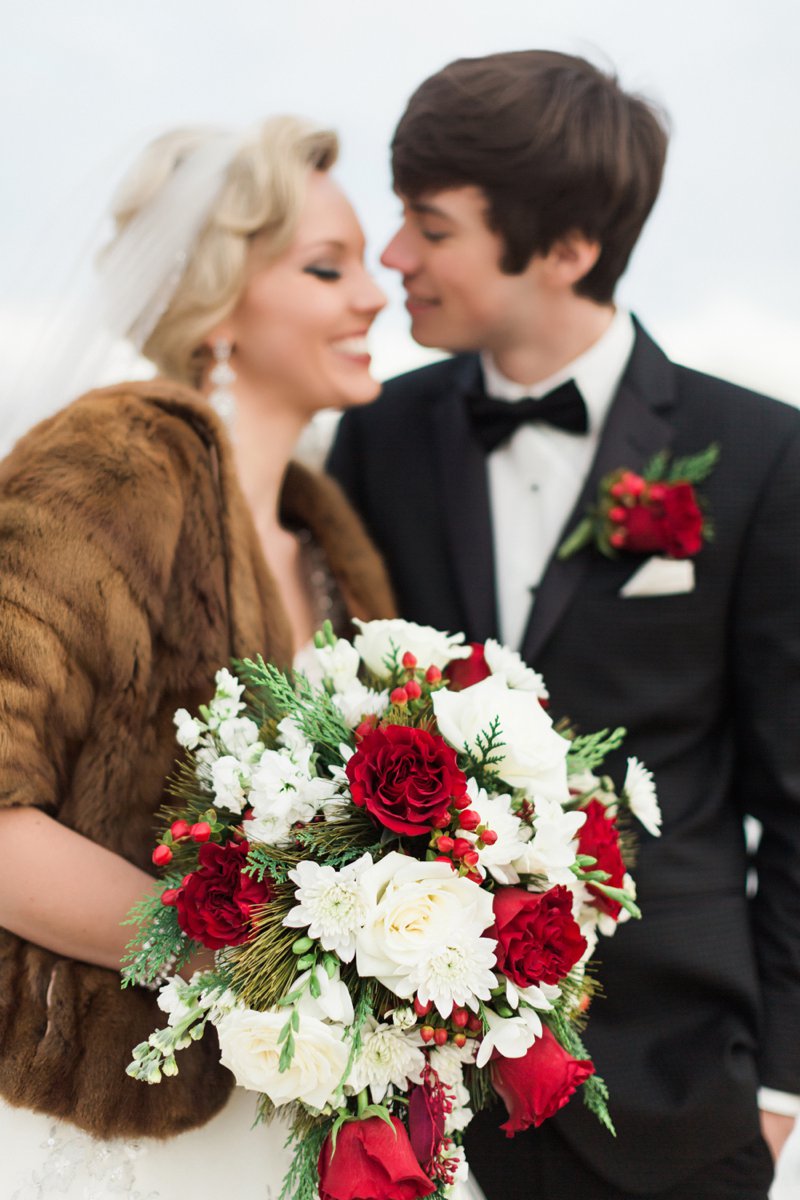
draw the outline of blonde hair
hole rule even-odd
[[[264,258],[276,257],[290,244],[304,200],[310,170],[328,171],[338,156],[337,134],[293,116],[279,116],[263,122],[234,155],[205,225],[190,250],[177,287],[141,350],[168,377],[198,385],[207,356],[203,338],[233,310],[244,286],[249,241],[257,234],[263,241]],[[216,134],[214,130],[194,128],[175,130],[159,137],[146,148],[119,188],[111,209],[118,235],[166,185],[176,168],[195,150]]]

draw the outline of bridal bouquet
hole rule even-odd
[[[593,987],[587,965],[599,937],[637,911],[625,859],[627,810],[656,835],[660,819],[651,776],[632,758],[621,794],[597,771],[605,755],[620,745],[623,730],[579,736],[555,727],[548,713],[545,684],[515,653],[495,642],[469,647],[457,636],[394,619],[361,624],[352,643],[323,628],[303,671],[283,673],[260,659],[218,671],[215,696],[198,714],[176,713],[177,740],[187,753],[171,784],[176,806],[168,810],[152,860],[165,871],[156,894],[140,902],[129,917],[140,929],[128,951],[123,984],[157,984],[167,970],[179,970],[201,946],[214,951],[214,967],[185,980],[174,974],[158,993],[168,1023],[135,1049],[128,1074],[152,1084],[179,1071],[176,1053],[215,1026],[222,1062],[240,1085],[258,1094],[258,1116],[285,1115],[296,1147],[282,1196],[306,1200],[405,1200],[432,1195],[443,1199],[466,1173],[461,1134],[475,1112],[501,1097],[509,1136],[554,1114],[581,1085],[585,1102],[608,1127],[607,1093],[579,1037]]]

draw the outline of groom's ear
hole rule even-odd
[[[545,274],[552,286],[572,288],[591,271],[599,259],[602,249],[600,242],[577,231],[572,231],[557,238],[546,253],[542,257]]]

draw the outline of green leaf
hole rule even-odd
[[[591,517],[584,517],[570,534],[566,538],[559,547],[557,553],[557,559],[564,561],[592,542],[594,527],[594,523]]]

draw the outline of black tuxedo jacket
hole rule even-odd
[[[623,466],[637,470],[662,448],[687,456],[718,442],[720,460],[703,487],[716,534],[695,559],[696,585],[692,593],[624,599],[619,590],[643,560],[630,554],[611,562],[589,547],[566,562],[551,561],[537,592],[522,650],[550,686],[552,713],[569,716],[585,731],[622,724],[629,730],[624,753],[638,756],[654,771],[665,822],[660,840],[642,831],[636,874],[644,920],[623,925],[597,948],[604,996],[594,1002],[585,1038],[589,1049],[610,1090],[616,1142],[576,1098],[554,1120],[572,1148],[615,1186],[637,1192],[664,1190],[757,1136],[757,1084],[800,1094],[800,411],[671,363],[639,326],[633,354],[609,414],[586,485],[564,532],[573,528],[605,472]],[[464,397],[479,370],[477,355],[463,355],[393,379],[375,405],[345,415],[329,463],[385,555],[403,616],[481,640],[498,634],[491,519],[484,454],[470,432]],[[513,1160],[514,1142],[500,1142],[498,1112],[474,1121],[467,1142],[478,1176],[487,1179],[493,1159]],[[756,899],[746,899],[745,812],[763,822]],[[620,783],[624,757],[609,765]]]

